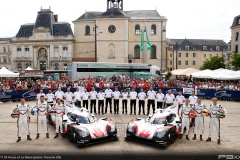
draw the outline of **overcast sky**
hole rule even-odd
[[[124,11],[135,10],[157,10],[161,16],[165,16],[168,18],[167,25],[167,38],[177,38],[212,39],[222,39],[228,42],[231,38],[231,32],[230,27],[235,16],[240,15],[240,0],[124,0]],[[0,17],[0,38],[7,37],[12,37],[16,35],[19,29],[21,24],[30,23],[34,23],[38,12],[40,8],[47,9],[50,5],[52,11],[59,16],[59,21],[66,21],[70,23],[73,29],[72,21],[77,19],[79,17],[86,11],[106,11],[106,0],[43,0],[39,1],[33,0],[6,0],[1,2]]]

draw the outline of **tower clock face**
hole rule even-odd
[[[116,31],[116,27],[114,25],[110,25],[108,28],[108,30],[110,33],[114,33]]]

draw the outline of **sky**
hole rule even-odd
[[[240,0],[124,0],[124,11],[135,10],[157,10],[161,16],[166,16],[168,20],[167,23],[167,38],[173,38],[182,39],[186,38],[191,39],[222,39],[228,43],[231,38],[231,27],[234,17],[240,14]],[[12,37],[16,35],[21,25],[27,23],[34,23],[38,12],[40,8],[47,9],[50,7],[54,14],[58,14],[59,21],[65,21],[71,24],[73,30],[74,32],[74,26],[72,22],[82,15],[86,11],[106,11],[106,0],[68,0],[70,1],[62,0],[43,0],[39,1],[33,0],[6,0],[1,2],[0,17],[0,38],[8,37]]]

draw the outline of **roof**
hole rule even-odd
[[[125,11],[125,14],[132,19],[160,19],[164,17],[161,17],[159,13],[155,10],[137,10],[133,11]]]
[[[6,37],[4,38],[0,38],[0,41],[7,41],[13,39],[10,37]]]
[[[123,11],[117,8],[111,8],[109,9],[105,12],[99,16],[97,17],[100,18],[127,18],[127,17]]]
[[[82,15],[76,20],[75,21],[90,20],[94,20],[99,16],[104,13],[102,12],[86,12]]]
[[[232,27],[234,27],[240,25],[240,15],[239,15],[235,17],[234,18],[231,28]]]

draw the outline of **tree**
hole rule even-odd
[[[231,63],[233,67],[233,70],[240,70],[240,54],[239,53],[235,53],[232,55],[232,59]]]
[[[169,70],[168,72],[165,76],[166,80],[169,80],[172,75],[172,74]]]
[[[211,60],[207,59],[206,60],[201,67],[200,70],[203,70],[208,69],[213,70],[221,68],[225,68],[226,66],[224,63],[224,57],[214,56],[210,58],[210,59]]]

